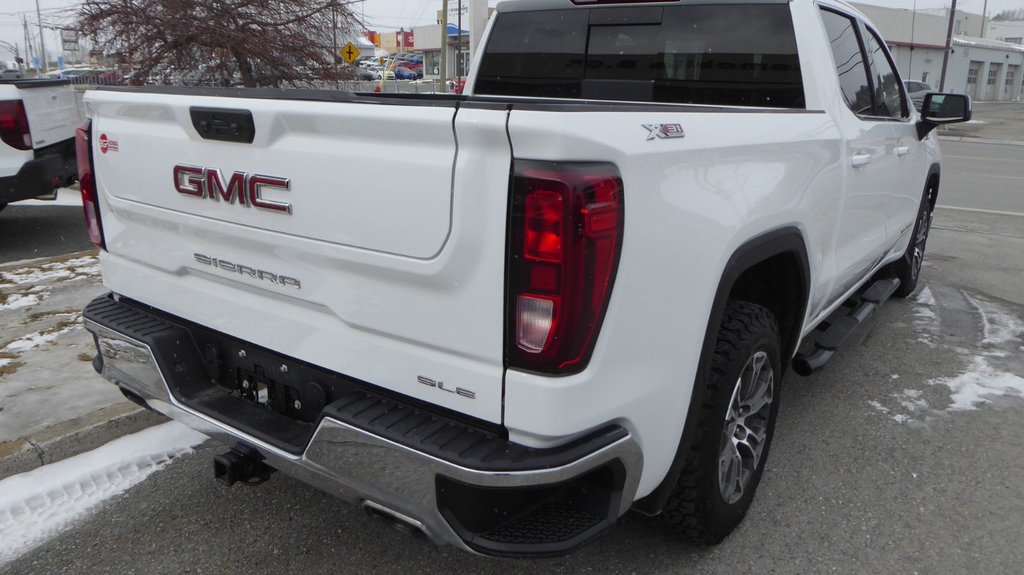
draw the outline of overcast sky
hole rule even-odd
[[[434,23],[436,15],[442,4],[441,0],[365,0],[352,5],[358,15],[365,14],[366,28],[383,31]],[[38,31],[36,13],[36,0],[0,0],[0,40],[18,44],[23,54],[25,42],[21,16],[26,17],[30,26],[30,33],[33,43],[38,41]],[[58,26],[69,23],[71,19],[67,14],[68,9],[78,4],[78,0],[38,0],[44,25]],[[1005,9],[1024,8],[1024,0],[988,0],[988,12],[994,14]],[[915,5],[915,0],[864,0],[868,3],[883,6],[909,9]],[[980,13],[985,0],[958,0],[958,9]],[[917,9],[940,9],[949,4],[948,0],[916,0]],[[45,40],[51,52],[56,44],[56,32],[48,29],[45,33]],[[12,57],[0,47],[0,60],[8,60]],[[449,0],[453,5],[459,0]],[[492,6],[496,0],[490,0]]]

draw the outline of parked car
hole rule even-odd
[[[422,79],[423,76],[421,72],[418,72],[405,67],[395,67],[393,72],[396,80],[415,80]]]
[[[22,78],[22,71],[15,69],[6,69],[1,71],[0,72],[0,80],[13,80]]]
[[[929,84],[922,82],[906,80],[904,83],[908,96],[917,110],[920,111],[922,107],[924,98],[926,94],[934,92],[933,88]]]

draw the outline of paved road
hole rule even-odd
[[[85,220],[81,206],[67,205],[25,205],[13,204],[6,207],[0,214],[0,263],[61,255],[87,250],[94,247],[89,240],[85,225]]]
[[[218,450],[209,446],[167,468],[74,529],[8,566],[11,573],[197,572],[214,573],[536,572],[843,573],[1024,573],[1024,553],[1020,533],[1024,507],[1024,443],[1019,432],[1024,400],[1002,397],[973,411],[952,411],[950,390],[937,379],[958,376],[981,356],[991,370],[1024,375],[1017,342],[979,344],[985,337],[981,312],[991,324],[1024,318],[1024,218],[940,211],[925,279],[934,301],[898,301],[888,304],[824,372],[810,378],[787,377],[778,433],[764,481],[746,523],[719,548],[702,549],[683,544],[662,533],[655,521],[629,514],[609,536],[567,558],[532,561],[485,560],[415,540],[299,482],[279,474],[260,488],[222,488],[210,477],[211,458]],[[997,294],[1005,278],[988,275],[997,265],[1019,281],[1000,298]]]
[[[517,572],[862,573],[1024,573],[1024,546],[1020,535],[1024,521],[1024,446],[1020,429],[1024,399],[992,393],[989,403],[968,406],[977,387],[1024,376],[1023,341],[1010,337],[1024,322],[1024,217],[939,209],[924,274],[925,292],[915,300],[895,301],[885,306],[824,371],[810,378],[787,376],[777,436],[762,486],[746,521],[725,543],[709,550],[682,544],[663,533],[655,521],[630,514],[604,539],[566,558],[529,561],[486,560],[412,539],[313,489],[279,474],[261,488],[221,488],[211,477],[212,446],[176,462],[80,524],[6,567],[10,573],[236,573]],[[947,177],[940,203],[1006,211],[1024,211],[1000,204],[1003,192]],[[946,148],[949,155],[984,156],[989,148],[973,144]],[[1001,151],[1024,160],[1024,147]]]
[[[1019,213],[1024,214],[1024,146],[1014,146],[965,142],[943,141],[941,145],[944,161],[939,201],[940,205]],[[1018,139],[1024,139],[1023,130]]]

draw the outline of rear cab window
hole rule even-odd
[[[876,33],[851,16],[821,7],[820,16],[830,45],[836,72],[845,103],[858,116],[864,119],[886,119],[901,120],[909,118],[909,110],[899,76],[883,43]],[[914,82],[908,82],[908,89],[913,90]]]
[[[753,5],[715,4],[707,5],[627,8],[601,8],[498,13],[481,63],[474,92],[483,95],[694,104],[724,106],[745,106],[804,109],[804,89],[790,7],[784,4]]]

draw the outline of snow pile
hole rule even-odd
[[[111,442],[95,450],[0,481],[0,566],[33,548],[86,515],[105,500],[123,493],[169,463],[175,458],[191,452],[193,447],[206,440],[205,436],[174,421]]]

